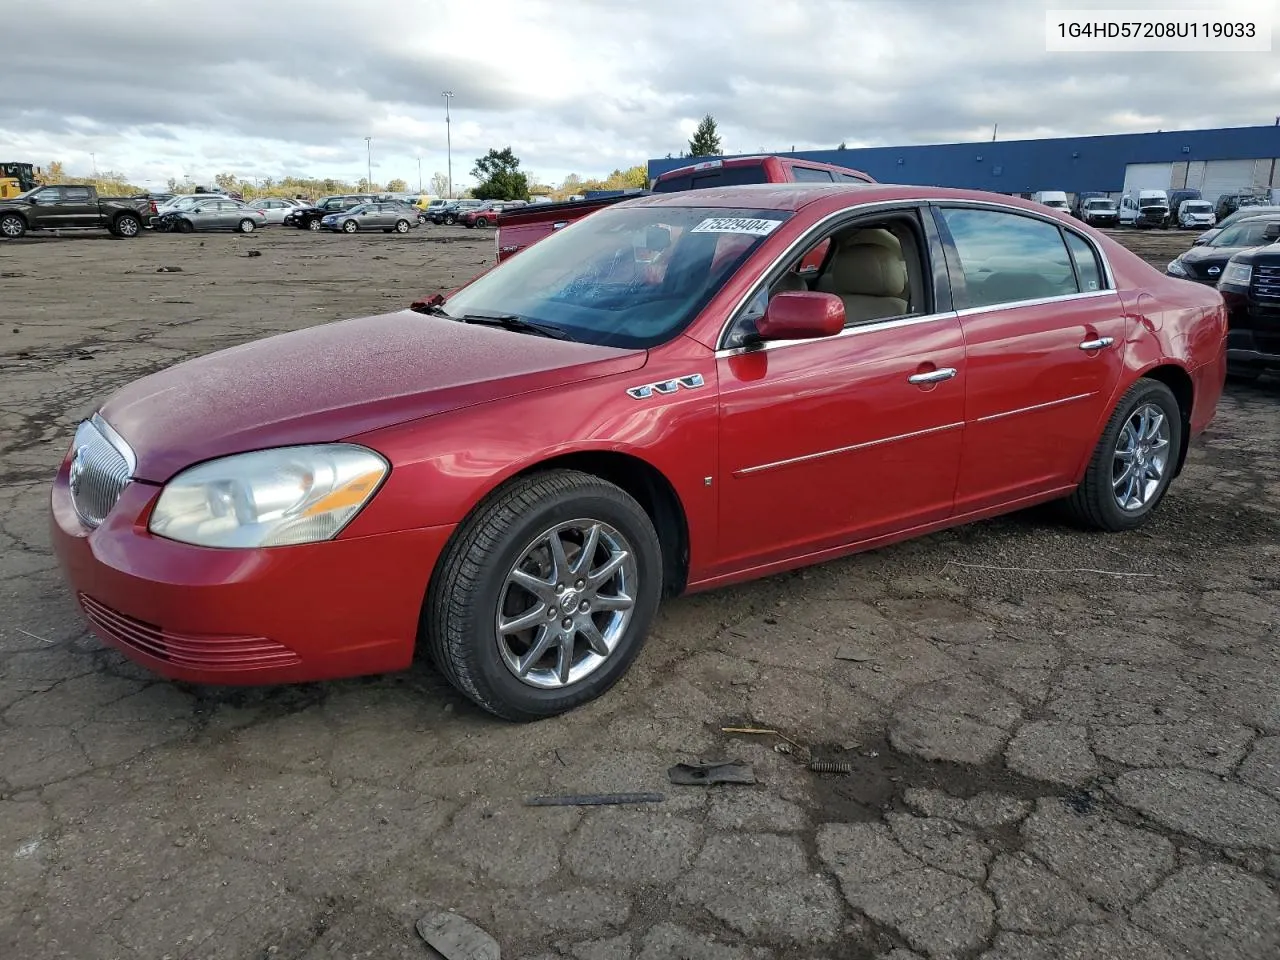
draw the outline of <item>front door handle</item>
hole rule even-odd
[[[1113,337],[1103,337],[1096,339],[1083,342],[1078,346],[1082,350],[1095,350],[1109,346],[1114,342]]]
[[[956,376],[957,372],[956,368],[940,368],[929,372],[913,375],[908,378],[908,383],[919,385],[936,383],[951,379]]]

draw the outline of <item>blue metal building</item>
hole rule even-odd
[[[1023,195],[1043,190],[1098,191],[1117,195],[1131,189],[1200,189],[1207,200],[1223,193],[1280,188],[1280,129],[1279,125],[1060,138],[801,151],[781,155],[841,165],[864,171],[880,182],[947,186]],[[663,158],[648,161],[649,180],[664,172],[697,161],[689,158]]]

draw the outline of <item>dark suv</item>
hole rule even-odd
[[[1218,286],[1229,311],[1228,370],[1234,377],[1254,379],[1267,369],[1280,370],[1280,241],[1280,220],[1266,225],[1263,243],[1238,253],[1229,260],[1223,269]]]
[[[376,196],[369,194],[325,196],[313,206],[299,207],[289,212],[282,221],[282,225],[317,231],[321,230],[321,221],[325,216],[346,211],[356,206],[377,200]]]

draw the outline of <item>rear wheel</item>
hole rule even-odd
[[[132,238],[137,236],[142,228],[141,220],[136,216],[129,214],[122,214],[113,222],[113,231],[117,236],[125,238]]]
[[[14,214],[7,214],[0,217],[0,234],[8,239],[16,239],[22,237],[25,233],[27,228],[25,222],[21,217]]]
[[[1100,438],[1081,484],[1066,501],[1067,509],[1078,522],[1094,528],[1114,532],[1133,529],[1145,524],[1165,494],[1172,479],[1183,442],[1181,412],[1174,394],[1163,382],[1143,378],[1127,391],[1118,404]]]
[[[254,222],[250,219],[246,218],[241,220],[238,225],[238,231],[245,234],[252,233],[255,228]]]
[[[642,647],[661,595],[663,572],[659,540],[647,514],[627,492],[597,477],[576,471],[558,470],[516,479],[485,502],[457,532],[433,578],[422,623],[423,639],[435,662],[454,686],[488,712],[512,721],[530,721],[562,713],[602,695],[620,679]]]

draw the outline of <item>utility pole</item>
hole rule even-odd
[[[93,176],[96,180],[98,173],[96,163],[96,153],[91,153],[91,159],[93,170]]]
[[[448,196],[452,200],[453,192],[451,170],[451,134],[450,101],[455,94],[451,91],[444,91],[441,95],[445,98],[446,106],[446,123]]]
[[[371,137],[365,136],[367,148],[367,172],[366,189],[372,193],[373,185],[371,171]]]
[[[996,140],[998,128],[998,121],[993,127],[993,132],[992,139],[993,143]]]
[[[419,182],[419,194],[423,193],[422,169],[421,168],[421,158],[420,155],[417,159],[418,164]]]

